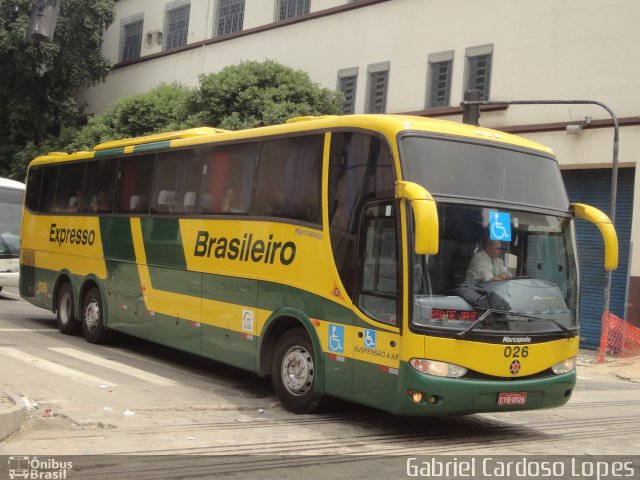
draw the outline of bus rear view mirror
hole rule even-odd
[[[424,188],[416,183],[405,181],[398,181],[396,184],[396,198],[409,201],[413,210],[415,222],[415,254],[434,255],[438,253],[438,242],[439,224],[436,204],[430,193]]]
[[[601,211],[591,206],[578,203],[573,203],[572,207],[575,217],[583,219],[596,225],[600,232],[604,242],[604,270],[615,270],[618,265],[618,244],[617,235],[613,225],[608,216]]]

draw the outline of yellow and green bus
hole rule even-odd
[[[53,153],[34,159],[29,166],[22,228],[20,292],[27,301],[56,313],[60,331],[68,335],[82,330],[89,343],[105,343],[112,329],[271,377],[274,389],[286,409],[299,413],[315,411],[326,397],[337,397],[403,415],[444,415],[557,407],[569,401],[576,380],[575,359],[578,349],[578,271],[573,220],[577,216],[597,224],[605,243],[605,269],[617,265],[617,239],[608,217],[589,206],[569,204],[557,162],[550,149],[528,140],[492,130],[419,117],[386,115],[300,117],[281,125],[238,131],[200,128],[102,143],[91,150],[71,154]],[[506,278],[494,281],[468,281],[467,269],[489,239],[497,251]]]

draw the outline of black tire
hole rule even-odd
[[[90,343],[99,344],[107,342],[109,337],[109,332],[107,328],[104,324],[104,314],[102,306],[102,301],[100,292],[97,287],[93,287],[85,295],[83,301],[83,308],[81,313],[82,327],[85,339]]]
[[[77,320],[75,313],[75,302],[72,288],[70,283],[66,282],[60,287],[57,297],[56,314],[57,312],[57,324],[60,332],[67,335],[74,335],[79,333],[81,329],[81,325]]]
[[[274,350],[272,370],[272,381],[273,387],[282,404],[289,410],[295,413],[310,413],[319,409],[321,397],[314,392],[316,381],[316,370],[317,363],[312,343],[306,331],[300,327],[285,333],[279,338]]]

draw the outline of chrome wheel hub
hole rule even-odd
[[[84,317],[84,321],[88,329],[92,331],[97,327],[99,322],[100,314],[99,306],[96,300],[92,300],[85,306]]]
[[[300,396],[306,393],[311,387],[313,383],[314,373],[314,367],[312,355],[303,347],[299,346],[294,346],[289,349],[284,356],[281,367],[281,377],[285,388],[293,395]]]

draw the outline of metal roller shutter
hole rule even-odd
[[[603,309],[605,280],[602,266],[604,253],[601,237],[596,227],[582,220],[577,220],[576,225],[581,281],[580,316],[581,334],[580,347],[594,349],[598,347],[601,333],[601,316]],[[615,228],[618,234],[619,248],[619,265],[617,270],[613,272],[610,302],[610,312],[624,319],[630,246],[635,168],[619,169]],[[566,170],[562,173],[570,201],[592,205],[608,214],[610,210],[611,171],[607,169],[589,169],[587,170]]]

